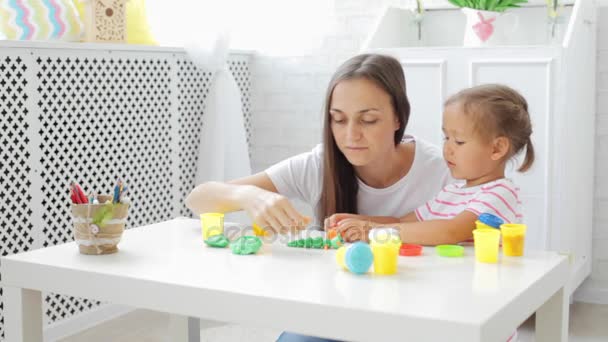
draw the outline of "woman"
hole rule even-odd
[[[257,225],[277,231],[303,227],[309,221],[295,209],[288,198],[297,198],[312,205],[315,210],[315,225],[330,225],[343,218],[356,216],[378,222],[394,222],[435,195],[448,182],[449,172],[438,148],[404,133],[409,117],[410,109],[402,67],[396,59],[385,55],[366,54],[353,57],[340,66],[330,81],[326,96],[323,135],[323,143],[310,151],[285,160],[257,174],[223,183],[209,182],[197,186],[186,199],[186,205],[196,213],[245,210]]]

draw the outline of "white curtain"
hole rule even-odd
[[[258,54],[278,56],[313,54],[321,47],[322,39],[330,28],[330,18],[333,12],[333,0],[160,0],[146,0],[148,21],[153,35],[160,45],[173,46],[184,46],[193,63],[214,74],[212,83],[205,106],[196,179],[197,184],[207,181],[222,181],[250,175],[251,170],[239,89],[226,64],[230,49],[252,50]]]
[[[151,29],[156,39],[163,45],[183,46],[191,60],[199,67],[213,74],[208,96],[205,103],[196,177],[196,185],[208,181],[222,181],[250,175],[251,170],[242,109],[240,91],[226,63],[229,56],[231,20],[228,9],[234,5],[229,1],[216,2],[187,0],[157,1],[152,0],[147,4]]]

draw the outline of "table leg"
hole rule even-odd
[[[545,303],[537,310],[535,320],[536,320],[535,335],[536,341],[547,341],[564,342],[568,341],[569,307],[569,301],[568,297],[565,293],[565,289],[562,287]]]
[[[185,342],[200,342],[200,319],[196,318],[178,315],[171,315],[170,319],[168,337],[168,341]]]
[[[4,313],[5,327],[5,340],[19,342],[43,342],[42,325],[42,300],[40,291],[11,287],[4,287],[4,298],[5,308]]]

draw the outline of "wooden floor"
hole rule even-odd
[[[167,314],[144,310],[136,310],[132,312],[70,337],[59,341],[64,342],[167,342],[166,336],[170,318]],[[608,342],[608,305],[600,305],[575,302],[571,307],[570,318],[570,342]],[[243,341],[258,342],[275,341],[280,331],[255,328],[229,324],[220,326],[208,327],[202,327],[201,334],[201,341],[226,342],[239,342]],[[525,322],[519,330],[519,342],[534,341],[534,317]]]

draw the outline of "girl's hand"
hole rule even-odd
[[[243,194],[242,207],[248,214],[256,224],[266,231],[270,230],[274,232],[283,233],[291,232],[302,229],[311,222],[311,218],[300,214],[292,205],[286,197],[279,194],[261,189],[257,187],[251,186],[243,190]]]
[[[368,236],[369,232],[373,226],[377,226],[376,224],[368,220],[364,220],[353,218],[347,218],[340,221],[336,227],[336,231],[341,235],[345,242],[349,242],[362,241],[368,242]]]
[[[341,221],[345,219],[351,219],[366,220],[367,218],[366,216],[362,215],[353,214],[345,213],[337,213],[332,215],[324,220],[324,230],[328,230],[336,227],[339,223]]]

